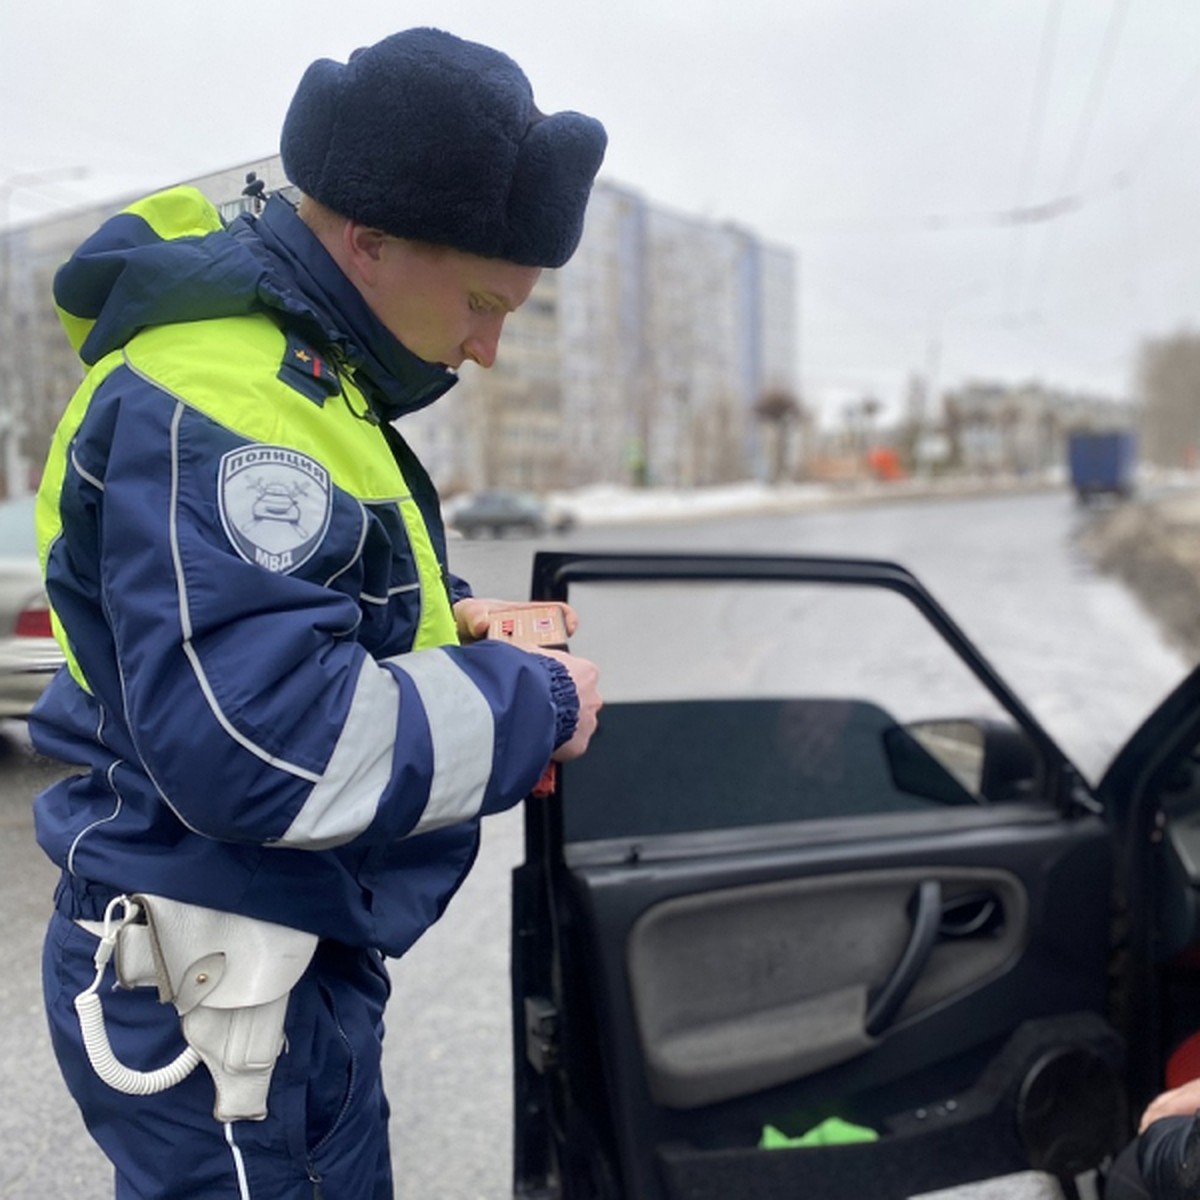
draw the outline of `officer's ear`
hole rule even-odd
[[[371,287],[377,284],[385,246],[390,236],[377,229],[348,219],[342,231],[342,248],[347,264],[357,278]]]

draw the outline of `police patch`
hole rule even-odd
[[[287,573],[297,569],[313,556],[328,530],[333,505],[328,471],[311,457],[284,447],[253,444],[224,454],[219,465],[218,494],[221,517],[228,539],[243,558],[272,572]]]

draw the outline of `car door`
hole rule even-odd
[[[1137,1110],[1163,1088],[1200,1076],[1200,671],[1199,667],[1168,696],[1115,757],[1096,789],[1114,831],[1120,887],[1116,947],[1120,962],[1112,1002],[1128,1041],[1128,1091]]]
[[[1130,955],[1112,955],[1114,916],[1128,920],[1112,830],[1077,771],[926,590],[902,567],[881,562],[773,557],[537,554],[533,599],[571,601],[582,619],[571,648],[601,662],[605,709],[588,755],[559,769],[555,796],[526,802],[526,859],[513,876],[513,1000],[515,1064],[515,1194],[529,1197],[670,1200],[746,1197],[900,1198],[1033,1167],[1070,1182],[1119,1148],[1129,1134],[1123,1020],[1114,1017],[1113,994],[1130,999]]]

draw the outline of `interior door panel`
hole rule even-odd
[[[805,831],[776,829],[773,847],[754,855],[740,848],[727,859],[709,844],[694,858],[669,845],[660,861],[651,842],[642,843],[637,862],[597,863],[594,851],[568,871],[563,917],[577,932],[580,959],[570,958],[580,994],[571,1004],[594,1004],[595,1044],[608,1105],[618,1118],[611,1132],[629,1196],[656,1197],[659,1151],[753,1150],[765,1124],[802,1131],[835,1114],[881,1132],[906,1114],[955,1100],[969,1090],[1021,1023],[1064,1014],[1104,1014],[1108,929],[1095,915],[1106,912],[1111,888],[1112,846],[1102,822],[1090,817],[1066,824],[1033,811],[1005,822],[979,820],[970,838],[960,831],[845,845],[806,845]],[[986,917],[979,938],[954,931],[955,907],[891,1024],[871,1036],[866,1014],[912,939],[914,892],[932,879],[947,899],[968,898],[967,911],[979,915],[993,896],[1003,912]],[[998,1125],[1012,1125],[1011,1112],[991,1113]],[[1008,1169],[1025,1165],[1015,1148]],[[905,1135],[923,1138],[935,1125]]]
[[[980,986],[1014,957],[1027,939],[1027,902],[1023,884],[1006,871],[929,869],[857,872],[722,889],[658,902],[637,919],[628,938],[628,973],[633,1009],[652,1099],[673,1108],[692,1108],[777,1086],[852,1058],[877,1045],[887,1025],[871,1015],[878,1002],[895,996],[895,1020],[903,1021],[954,995]],[[919,926],[913,906],[922,889],[936,897],[926,952],[909,960],[913,972],[905,996],[889,992]],[[948,935],[942,927],[942,898],[971,897],[990,909],[976,936],[962,929]]]

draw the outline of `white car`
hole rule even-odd
[[[465,537],[473,538],[488,534],[500,538],[508,534],[538,536],[548,532],[568,532],[575,524],[573,513],[554,507],[533,493],[502,489],[491,489],[477,493],[448,511],[448,523]]]
[[[52,633],[49,606],[37,557],[34,524],[34,498],[27,497],[0,503],[0,717],[25,717],[53,675],[64,662],[64,656]]]

